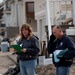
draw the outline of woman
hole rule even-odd
[[[19,42],[18,43],[21,47],[22,45],[22,53],[18,54],[20,67],[21,75],[36,75],[36,70],[37,58],[39,51],[39,44],[37,38],[34,36],[33,35],[32,29],[29,24],[24,24],[23,26],[22,24],[21,31],[21,37]]]

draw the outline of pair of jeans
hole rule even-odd
[[[56,67],[56,75],[69,75],[70,67]]]
[[[21,75],[36,75],[36,70],[37,60],[35,58],[34,60],[22,61],[21,60],[19,61],[20,67],[20,69]]]

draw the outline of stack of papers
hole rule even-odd
[[[57,63],[61,60],[57,58],[57,55],[63,50],[56,50],[53,52],[54,56],[54,61]]]

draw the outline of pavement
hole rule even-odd
[[[14,67],[12,66],[16,65],[17,61],[16,60],[16,56],[17,58],[16,54],[14,55],[12,55],[12,52],[8,52],[4,53],[0,52],[0,75],[2,75],[7,71],[9,67]]]

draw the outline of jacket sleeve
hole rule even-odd
[[[50,39],[47,46],[47,50],[49,54],[53,53],[53,51],[54,51],[56,46],[56,42],[55,39],[56,39],[54,35],[52,34],[50,37]]]
[[[69,50],[67,50],[69,51],[65,53],[65,56],[64,54],[65,59],[69,60],[73,58],[74,56],[75,58],[75,45],[73,41],[68,37],[67,39],[66,37],[66,45]]]
[[[49,40],[47,47],[47,50],[49,54],[53,53],[55,50],[56,46],[56,42],[51,43]]]
[[[40,51],[39,46],[39,41],[35,38],[32,40],[33,44],[32,48],[27,48],[27,53],[28,53],[32,55],[37,55],[39,52]]]

